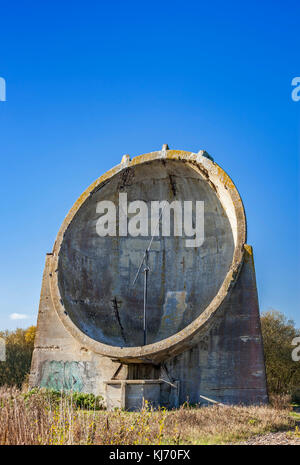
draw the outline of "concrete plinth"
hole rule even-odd
[[[179,383],[171,384],[162,380],[156,380],[111,380],[104,382],[105,388],[105,396],[107,403],[107,409],[112,410],[116,408],[124,409],[129,411],[140,410],[145,404],[149,407],[156,408],[164,406],[166,398],[173,397],[173,404],[175,405],[179,403]],[[166,407],[170,407],[169,402],[168,402]],[[172,388],[174,392],[170,392]]]

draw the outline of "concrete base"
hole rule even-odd
[[[174,389],[173,399],[174,397],[174,404],[178,404],[179,383],[172,386],[162,380],[156,380],[112,380],[104,382],[106,389],[106,395],[107,409],[112,410],[115,408],[119,408],[131,411],[140,410],[143,406],[145,402],[151,407],[156,408],[163,406],[166,392],[168,397],[170,397],[170,390]]]

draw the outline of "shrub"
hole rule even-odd
[[[32,389],[23,395],[25,402],[30,400],[34,397],[40,397],[46,400],[53,407],[58,407],[61,403],[62,399],[68,403],[72,404],[74,408],[82,409],[87,410],[103,410],[104,408],[103,397],[92,394],[77,392],[65,392],[42,388],[41,389],[36,387]]]

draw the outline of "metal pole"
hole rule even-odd
[[[154,233],[152,236],[148,246],[144,253],[143,257],[133,282],[133,286],[135,284],[141,271],[144,261],[145,263],[145,267],[143,271],[144,273],[144,314],[143,318],[144,322],[143,323],[144,341],[144,345],[146,345],[147,341],[147,332],[146,311],[147,297],[148,277],[148,273],[150,269],[148,265],[149,252],[152,245],[153,240],[156,233],[156,231],[159,226],[160,220],[162,217],[163,212],[168,202],[165,202],[165,204],[160,213],[155,229]]]
[[[149,269],[148,264],[148,250],[146,250],[145,255],[145,260],[144,279],[144,320],[143,324],[144,338],[144,345],[148,344],[147,343],[147,327],[146,314],[147,296],[148,276]]]

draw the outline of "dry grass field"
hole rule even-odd
[[[155,445],[198,444],[224,444],[245,441],[258,435],[283,431],[291,431],[295,428],[297,417],[291,415],[290,409],[281,401],[273,406],[218,406],[197,408],[186,406],[169,412],[163,409],[154,411],[146,405],[142,411],[133,413],[117,410],[113,412],[107,412],[103,410],[84,410],[75,408],[69,398],[61,398],[56,404],[45,394],[38,393],[28,397],[15,388],[0,388],[0,444],[39,444],[43,445],[50,444],[58,445],[69,444],[116,444],[120,445],[149,444]],[[296,437],[300,434],[296,431],[288,434],[292,434]]]

